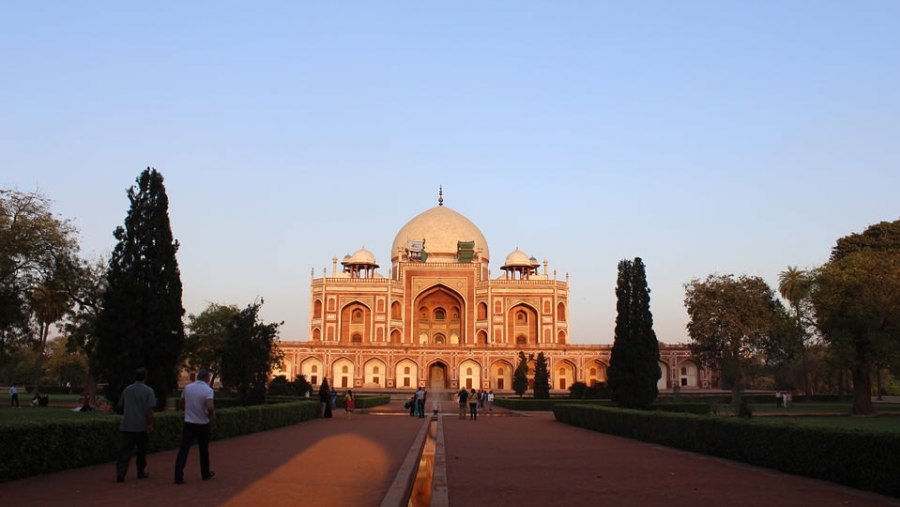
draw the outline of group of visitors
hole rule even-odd
[[[424,388],[420,386],[407,403],[407,405],[410,411],[410,416],[416,416],[414,417],[424,418],[424,411],[427,394]]]
[[[483,409],[487,404],[489,412],[493,410],[494,396],[492,390],[488,391],[480,390],[476,391],[473,387],[469,392],[465,388],[461,388],[457,395],[457,399],[459,407],[459,419],[466,419],[466,409],[468,406],[469,420],[477,420],[478,410]]]
[[[323,382],[320,386],[319,393],[320,408],[319,417],[324,418],[333,418],[333,412],[336,408],[337,396],[336,390],[328,384],[327,378],[323,378]],[[343,404],[348,419],[352,419],[352,415],[355,409],[355,399],[352,390],[348,389],[343,398]]]
[[[14,382],[8,390],[10,397],[10,408],[21,408],[19,397],[18,385]],[[39,406],[44,407],[49,406],[49,395],[35,392],[31,404],[34,408]]]
[[[121,442],[118,459],[116,464],[117,482],[124,482],[134,450],[137,449],[137,479],[145,479],[149,477],[146,468],[147,442],[153,431],[154,411],[157,402],[154,390],[146,384],[147,370],[139,367],[135,372],[135,381],[123,391],[118,401],[117,407],[123,416],[119,426]],[[200,460],[201,477],[204,481],[212,478],[216,475],[210,468],[209,448],[210,426],[215,417],[214,392],[210,385],[210,375],[207,369],[200,369],[194,381],[183,388],[180,404],[184,409],[184,417],[181,444],[176,458],[174,470],[174,484],[184,484],[184,470],[189,452],[195,439],[198,444]]]

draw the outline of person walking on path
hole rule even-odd
[[[466,416],[466,409],[467,405],[468,393],[465,388],[461,388],[457,396],[458,400],[459,408],[459,419],[465,420]]]
[[[474,388],[473,388],[469,394],[468,402],[470,411],[470,420],[477,420],[478,400],[478,396]]]
[[[493,406],[494,402],[494,394],[492,390],[490,390],[487,395],[488,407],[488,411],[492,411]]]
[[[206,369],[201,369],[198,373],[196,381],[185,386],[182,395],[184,403],[184,421],[182,439],[175,465],[175,484],[184,484],[184,470],[188,454],[195,438],[198,444],[202,480],[209,480],[216,474],[210,470],[209,450],[210,426],[215,417],[214,404],[214,392],[208,383],[210,374]]]
[[[332,405],[330,399],[330,392],[329,385],[326,378],[324,378],[319,390],[320,412],[320,417],[325,418],[332,418]]]
[[[116,466],[117,482],[123,482],[127,473],[134,448],[137,448],[136,466],[138,479],[144,479],[150,476],[146,471],[146,458],[149,435],[153,432],[154,417],[153,413],[156,402],[155,391],[144,383],[148,372],[145,368],[138,368],[135,372],[135,381],[124,390],[117,403],[117,410],[123,414],[119,427],[121,444]]]
[[[352,415],[355,408],[355,402],[352,390],[348,389],[344,397],[344,404],[348,419],[352,419]]]
[[[20,408],[19,398],[17,385],[14,382],[9,389],[10,399],[10,407]]]

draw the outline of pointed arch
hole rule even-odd
[[[322,361],[315,357],[311,357],[304,360],[300,363],[300,374],[305,376],[305,377],[310,384],[317,387],[322,381],[323,377],[326,373]]]
[[[316,318],[320,318],[322,317],[322,313],[323,305],[321,300],[320,299],[316,299],[314,303],[314,308],[313,317]]]
[[[520,302],[511,306],[507,311],[507,335],[515,338],[514,341],[517,345],[538,345],[540,338],[538,326],[539,324],[539,314],[537,309],[533,306],[524,302]]]
[[[358,300],[353,300],[343,305],[340,310],[340,321],[339,342],[343,343],[364,344],[372,343],[372,310],[368,305]]]
[[[337,388],[343,388],[345,389],[354,387],[355,367],[353,361],[345,357],[341,357],[332,363],[332,379],[331,386]]]
[[[569,360],[564,359],[562,360],[556,361],[551,370],[551,384],[555,389],[566,390],[576,381],[577,370],[575,364]]]
[[[507,390],[512,388],[512,379],[514,370],[514,366],[511,362],[504,360],[495,360],[490,367],[490,381],[491,389],[502,390]]]
[[[387,370],[384,362],[376,357],[366,362],[364,366],[364,374],[363,387],[382,388],[386,387],[386,382]]]
[[[481,365],[476,361],[472,359],[468,359],[459,364],[458,375],[460,386],[469,389],[481,389],[480,381],[481,377]]]
[[[585,383],[589,386],[591,386],[602,383],[606,383],[607,379],[607,366],[599,360],[589,360],[585,366]]]
[[[397,363],[395,367],[395,387],[400,388],[415,388],[418,384],[418,365],[410,359],[404,358]]]
[[[418,309],[416,313],[417,319],[413,324],[412,334],[419,337],[416,342],[422,343],[448,345],[453,344],[459,344],[461,336],[465,336],[466,317],[464,297],[455,289],[439,283],[428,287],[418,293],[413,300],[413,306]]]

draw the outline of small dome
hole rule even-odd
[[[342,265],[374,265],[377,267],[376,259],[373,253],[365,248],[361,248],[352,255],[345,256],[344,260],[342,261]]]
[[[517,248],[507,256],[503,268],[512,267],[531,267],[538,266],[539,264],[534,257],[530,257],[518,248]]]

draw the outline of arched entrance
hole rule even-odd
[[[458,293],[442,285],[438,284],[424,291],[417,296],[414,303],[416,309],[413,332],[415,336],[419,336],[419,342],[440,345],[459,345],[460,337],[465,326],[465,315],[463,299]]]
[[[430,389],[446,389],[448,386],[447,364],[439,361],[432,364],[429,369],[429,385]]]

